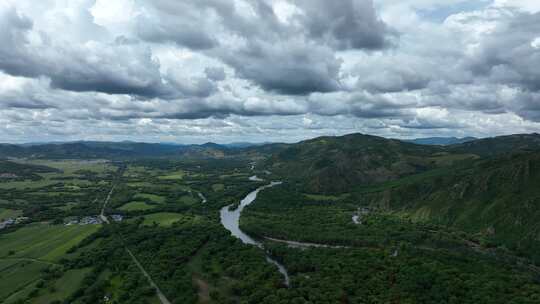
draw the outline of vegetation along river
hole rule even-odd
[[[251,192],[241,201],[239,206],[234,210],[230,210],[233,204],[223,207],[220,212],[221,222],[224,227],[231,232],[232,235],[240,239],[243,243],[256,246],[264,250],[264,247],[262,243],[257,241],[239,229],[239,222],[241,213],[245,207],[252,203],[256,199],[257,195],[261,190],[281,184],[281,182],[272,182],[269,184],[261,187]],[[283,274],[286,286],[290,286],[289,277],[287,271],[284,266],[274,259],[267,253],[266,256],[266,260],[278,267],[279,272]]]

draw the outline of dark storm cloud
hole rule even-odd
[[[206,67],[204,71],[208,79],[215,81],[222,81],[226,79],[226,75],[224,69],[221,67]]]
[[[533,41],[540,36],[540,13],[533,14],[524,12],[515,11],[513,17],[503,23],[499,24],[495,31],[486,37],[482,44],[479,52],[471,59],[469,64],[471,69],[476,75],[488,77],[490,82],[513,85],[523,89],[536,92],[540,91],[540,48],[534,46]]]
[[[63,128],[73,130],[70,134],[131,135],[198,134],[206,139],[207,134],[267,134],[289,132],[300,138],[314,130],[333,133],[373,130],[378,134],[427,134],[477,131],[483,134],[532,130],[540,125],[540,95],[539,67],[540,40],[539,15],[495,7],[451,15],[444,23],[423,20],[421,14],[415,14],[417,6],[436,6],[444,10],[446,1],[424,0],[399,2],[387,0],[374,1],[368,0],[237,0],[233,1],[211,0],[125,0],[44,1],[5,0],[0,4],[0,135],[38,134],[42,129],[62,137]]]
[[[354,69],[353,76],[357,76],[356,87],[374,93],[387,93],[411,91],[423,89],[429,86],[430,82],[434,79],[432,67],[424,63],[421,64],[415,63],[413,58],[393,58],[387,61],[375,61],[368,64],[359,65]],[[376,69],[372,68],[377,65]]]
[[[188,79],[179,77],[173,74],[170,74],[166,76],[167,81],[172,84],[178,92],[176,97],[197,97],[201,98],[208,97],[214,93],[217,89],[215,82],[210,80],[205,77],[200,77],[192,78]]]
[[[375,118],[412,118],[415,114],[410,110],[419,104],[414,100],[408,100],[404,97],[399,100],[392,100],[392,97],[364,92],[346,93],[341,92],[330,94],[323,94],[319,93],[311,95],[308,100],[308,112],[323,116],[350,115],[359,118],[364,118],[368,119]]]
[[[189,48],[195,50],[204,50],[219,46],[219,42],[215,34],[221,20],[216,20],[216,18],[222,18],[233,19],[237,17],[234,13],[234,4],[228,1],[206,0],[191,1],[181,0],[156,0],[154,1],[138,1],[143,7],[148,8],[146,12],[138,17],[136,21],[136,30],[139,37],[144,40],[152,42],[172,42],[180,46]]]
[[[44,102],[37,100],[32,100],[28,99],[20,100],[14,99],[16,100],[4,99],[3,97],[4,103],[3,101],[3,106],[11,108],[24,109],[48,109],[52,106]]]
[[[32,20],[20,14],[13,8],[0,13],[0,40],[4,43],[0,44],[0,70],[15,76],[35,77],[44,76],[50,78],[52,87],[77,92],[93,91],[111,94],[135,94],[145,96],[166,96],[172,90],[163,85],[159,69],[159,63],[152,59],[151,51],[147,48],[132,44],[124,44],[119,41],[108,43],[93,42],[82,45],[56,45],[42,32],[40,44],[32,43],[29,39],[30,32],[33,28]]]
[[[210,43],[216,39],[227,39],[230,35],[241,39],[235,46],[220,42],[216,50],[208,53],[216,56],[235,69],[238,76],[254,82],[265,90],[281,94],[304,95],[313,92],[332,92],[340,89],[338,77],[341,63],[335,56],[335,49],[361,49],[372,50],[384,48],[388,45],[388,38],[392,33],[384,23],[377,17],[371,1],[293,1],[301,12],[292,16],[289,24],[281,22],[272,7],[265,1],[247,1],[254,16],[245,16],[245,9],[218,1],[168,1],[161,0],[152,3],[154,17],[139,23],[141,28],[140,33],[141,38],[149,41],[170,40],[191,49],[216,47],[218,43]],[[197,37],[208,43],[193,44],[190,39],[175,39],[192,36]]]
[[[313,92],[331,92],[339,89],[338,73],[342,62],[335,57],[331,50],[315,45],[307,45],[302,41],[279,42],[271,43],[263,41],[250,41],[246,47],[233,52],[227,51],[220,55],[223,61],[234,67],[237,74],[256,83],[266,90],[282,94],[303,95]]]
[[[540,122],[540,92],[534,92],[520,91],[514,96],[513,107],[515,112],[519,115],[525,119],[532,121]]]
[[[152,19],[140,17],[141,19],[137,24],[137,31],[140,38],[150,42],[158,43],[165,42],[173,42],[178,45],[187,47],[191,49],[198,50],[209,49],[217,46],[218,42],[209,35],[203,30],[199,28],[197,24],[191,23],[191,21],[176,17],[170,16],[170,22],[154,23]]]
[[[234,68],[239,75],[260,85],[263,89],[281,94],[304,95],[314,92],[331,92],[340,90],[339,73],[342,62],[335,55],[335,49],[379,49],[384,47],[388,32],[383,22],[378,19],[370,1],[294,1],[302,13],[293,15],[291,23],[286,25],[279,22],[273,10],[262,2],[254,1],[259,18],[253,19],[254,28],[265,28],[267,32],[259,31],[262,35],[253,37],[247,31],[245,45],[234,50],[223,50],[218,53],[219,57]]]
[[[338,1],[316,0],[294,0],[304,13],[297,16],[298,20],[302,23],[311,38],[322,41],[337,48],[342,50],[351,49],[361,49],[376,50],[391,46],[391,39],[396,33],[387,26],[377,15],[371,0],[362,1],[346,0]]]
[[[9,8],[4,11],[0,11],[0,41],[3,41],[0,45],[0,68],[5,71],[11,74],[30,77],[34,77],[39,75],[29,63],[23,55],[26,55],[26,50],[24,46],[28,43],[27,32],[32,29],[33,25],[32,21],[28,18],[19,14],[14,8]]]
[[[173,1],[161,0],[145,3],[149,13],[140,15],[136,21],[136,32],[140,39],[156,43],[169,41],[196,50],[218,48],[208,54],[218,58],[233,67],[237,75],[253,82],[265,90],[282,94],[302,95],[314,92],[332,92],[340,89],[339,76],[341,61],[336,58],[334,50],[351,48],[376,49],[386,46],[387,27],[376,15],[371,1],[315,2],[299,1],[295,3],[302,12],[290,18],[300,21],[286,24],[279,21],[272,7],[263,1],[248,1],[255,15],[247,18],[235,4],[218,1]],[[194,85],[165,79],[160,72],[160,63],[154,59],[150,49],[130,38],[120,37],[110,43],[94,41],[83,45],[57,44],[44,33],[39,44],[28,40],[31,30],[39,31],[28,17],[22,16],[14,8],[3,12],[0,37],[4,42],[0,48],[0,69],[11,75],[30,77],[47,76],[52,87],[77,92],[95,91],[110,94],[131,94],[148,97],[175,98],[182,96],[207,97],[216,90],[212,82],[222,80],[219,71],[207,72],[208,81],[199,78]],[[244,40],[237,45],[220,46],[219,39],[226,39],[229,34]]]

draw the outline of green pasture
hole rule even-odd
[[[47,304],[52,302],[56,300],[61,301],[67,298],[79,288],[83,279],[91,270],[91,268],[83,268],[81,269],[74,269],[66,271],[62,277],[57,280],[53,283],[54,288],[55,292],[52,292],[48,289],[43,290],[41,294],[30,302],[33,304]]]
[[[178,171],[170,174],[159,176],[158,179],[165,180],[179,180],[184,178],[185,174],[185,172],[183,171]]]
[[[11,218],[15,218],[21,216],[22,216],[22,210],[17,210],[0,208],[0,221],[4,219]]]
[[[31,287],[39,279],[41,271],[49,266],[49,264],[24,260],[6,260],[0,259],[0,298],[6,301],[2,303],[8,303],[19,298],[27,287]]]
[[[141,201],[134,201],[125,204],[119,208],[118,207],[119,210],[128,211],[132,211],[149,210],[155,208],[155,206],[153,206]]]
[[[224,184],[219,183],[217,184],[213,184],[212,186],[212,190],[216,192],[224,190],[225,186]]]
[[[153,194],[145,193],[139,193],[134,196],[135,199],[147,199],[156,203],[162,204],[165,203],[165,198],[161,196]]]
[[[83,226],[77,225],[69,226],[41,224],[33,224],[17,230],[11,233],[0,235],[0,259],[13,258],[23,258],[54,262],[59,260],[69,249],[77,244],[82,240],[99,229],[100,225],[87,225]]]
[[[192,221],[197,222],[201,219],[196,216],[192,216],[175,213],[162,212],[160,213],[155,213],[144,216],[143,225],[149,226],[154,224],[152,223],[156,223],[160,226],[166,227],[170,226],[174,223],[179,221],[186,222]]]

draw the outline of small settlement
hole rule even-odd
[[[87,216],[80,218],[76,219],[72,219],[66,222],[65,224],[66,226],[77,225],[98,225],[103,223],[103,221],[99,215],[95,215],[97,216]],[[123,216],[118,214],[114,214],[110,216],[112,220],[116,222],[120,222],[123,220]]]
[[[15,218],[8,218],[2,221],[0,221],[0,230],[8,227],[14,225],[19,224],[23,222],[27,221],[30,219],[27,217],[19,217]]]

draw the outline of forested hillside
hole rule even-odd
[[[428,175],[410,181],[404,180],[400,183],[381,187],[379,191],[361,194],[368,203],[388,210],[401,211],[409,215],[414,221],[429,221],[461,228],[473,233],[479,233],[489,238],[496,245],[503,245],[527,255],[532,255],[540,261],[540,257],[537,253],[540,246],[539,240],[540,230],[540,152],[510,155],[479,161],[470,166],[445,171],[444,174]]]
[[[267,164],[269,168],[290,181],[298,182],[306,191],[316,193],[336,193],[349,191],[350,188],[360,185],[366,185],[398,179],[402,177],[427,171],[435,168],[447,166],[459,161],[476,157],[466,152],[449,153],[442,147],[418,145],[401,141],[360,134],[352,134],[340,137],[323,137],[294,144],[272,155]]]

